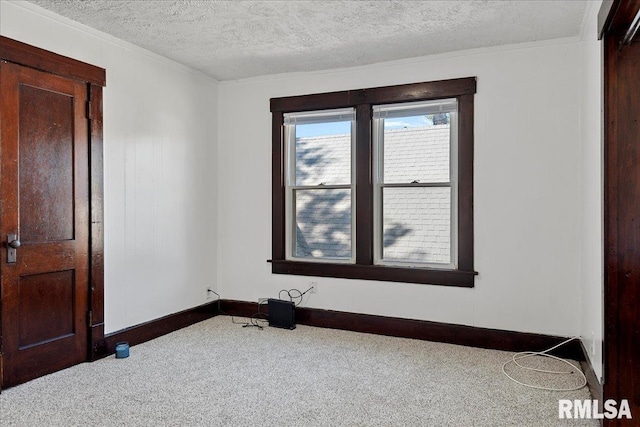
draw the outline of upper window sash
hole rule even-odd
[[[457,170],[452,169],[456,162],[457,146],[457,120],[458,104],[456,98],[439,100],[383,105],[376,105],[372,107],[374,158],[374,184],[405,184],[410,183],[422,186],[439,186],[457,181]],[[410,117],[425,116],[443,113],[450,115],[449,131],[450,135],[449,172],[447,181],[441,179],[435,180],[424,180],[420,175],[404,181],[389,179],[384,176],[384,148],[385,120],[401,119]],[[416,123],[415,127],[419,127]]]

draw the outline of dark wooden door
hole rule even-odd
[[[2,382],[5,387],[21,383],[37,377],[87,360],[88,354],[88,241],[88,153],[87,84],[82,82],[2,61],[0,65],[0,169],[0,242],[0,269],[2,353]],[[15,251],[15,261],[9,259],[12,246],[18,246],[9,235],[15,235],[20,244]]]

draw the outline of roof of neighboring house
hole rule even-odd
[[[385,188],[383,195],[384,258],[388,260],[409,260],[425,262],[448,263],[450,258],[450,189],[446,187],[412,187],[408,188]],[[297,230],[295,255],[301,257],[328,257],[347,258],[351,256],[351,195],[349,189],[296,190],[296,224]],[[385,131],[384,170],[385,183],[438,182],[449,182],[449,124],[423,127],[414,127]],[[296,143],[296,185],[337,185],[350,183],[350,134],[297,138]]]

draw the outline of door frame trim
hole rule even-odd
[[[88,84],[95,85],[101,87],[106,86],[106,71],[102,68],[33,46],[2,36],[0,36],[0,59],[4,60],[43,71],[82,81]]]
[[[640,322],[634,319],[632,301],[640,296],[638,273],[627,260],[640,252],[636,241],[633,250],[620,239],[620,234],[634,226],[630,224],[634,220],[624,213],[635,203],[620,195],[638,175],[629,177],[619,173],[621,165],[629,168],[627,161],[628,151],[620,152],[633,141],[633,134],[622,124],[628,123],[627,112],[619,111],[618,102],[621,92],[628,92],[628,87],[622,88],[619,63],[621,54],[630,47],[621,44],[640,8],[640,0],[605,0],[600,10],[598,31],[604,42],[603,120],[604,126],[603,156],[604,198],[604,290],[603,294],[604,314],[604,350],[603,355],[604,379],[602,400],[613,399],[618,402],[622,399],[628,399],[631,406],[632,416],[637,417],[638,404],[631,395],[638,390],[637,368],[632,373],[620,366],[620,360],[628,361],[631,357],[631,364],[640,360],[638,353],[639,343],[627,332],[639,326]],[[603,426],[632,425],[622,420],[605,420]],[[633,105],[637,114],[638,97],[634,97]]]
[[[102,68],[8,38],[0,35],[0,60],[13,63],[84,82],[87,88],[87,109],[88,125],[89,199],[90,222],[89,227],[89,300],[88,339],[87,360],[96,360],[97,349],[104,345],[104,227],[103,123],[102,89],[106,84],[106,70]],[[0,390],[2,385],[2,376],[0,376]],[[0,346],[0,367],[2,365]]]

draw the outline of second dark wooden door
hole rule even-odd
[[[88,270],[88,123],[86,116],[86,83],[9,63],[3,62],[0,66],[0,162],[0,238],[2,242],[0,259],[2,386],[11,386],[87,360]],[[12,246],[16,246],[14,262],[11,258]]]

